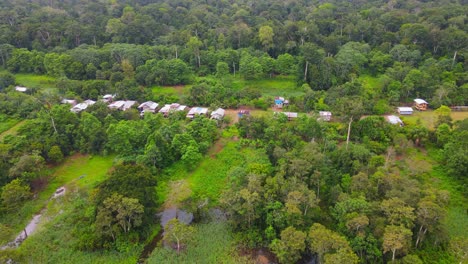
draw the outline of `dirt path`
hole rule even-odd
[[[38,214],[34,215],[32,219],[26,226],[17,236],[14,240],[1,247],[0,246],[0,250],[4,250],[10,248],[16,248],[20,246],[22,242],[35,232],[40,223],[43,218],[42,217],[46,212],[48,207],[44,207]],[[66,189],[66,188],[62,186],[62,187],[58,188],[54,194],[46,201],[48,202],[52,199],[65,195]]]

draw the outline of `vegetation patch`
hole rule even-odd
[[[48,91],[56,91],[57,87],[56,86],[56,78],[46,75],[42,75],[26,73],[19,73],[15,74],[16,81],[18,85],[23,86],[30,88],[37,88],[42,89]]]
[[[16,126],[19,122],[19,120],[14,118],[9,117],[3,114],[0,114],[0,140],[2,140],[5,135],[13,133],[14,132],[7,132],[11,129]]]
[[[231,233],[229,225],[225,223],[208,223],[194,225],[195,229],[193,240],[186,245],[185,249],[178,254],[176,250],[166,248],[161,246],[156,248],[146,262],[150,264],[163,263],[172,263],[176,264],[189,263],[223,263],[230,264],[253,263],[248,258],[239,256],[236,251],[236,242]]]

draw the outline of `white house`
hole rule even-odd
[[[385,119],[390,123],[395,125],[400,124],[398,125],[403,126],[403,122],[398,116],[392,115],[388,115],[390,116],[385,116]]]
[[[116,109],[124,111],[131,108],[136,102],[137,101],[124,101],[120,100],[112,103],[108,106],[111,109]]]
[[[222,120],[225,114],[225,110],[221,108],[219,108],[217,109],[211,113],[211,119]]]
[[[16,86],[15,89],[16,91],[21,92],[25,92],[29,89],[26,87]]]
[[[410,107],[398,107],[397,110],[400,115],[412,115],[413,113],[413,109]]]
[[[325,121],[330,121],[332,116],[332,113],[328,111],[319,111],[319,117],[320,115],[319,119]]]
[[[77,101],[72,99],[62,99],[61,102],[63,104],[69,104],[73,106],[75,106],[77,103]]]
[[[200,107],[192,107],[188,113],[187,113],[186,117],[192,119],[197,115],[206,115],[208,112],[208,108]]]
[[[171,113],[181,111],[186,111],[188,107],[184,105],[181,105],[177,103],[172,103],[174,104],[167,104],[159,110],[159,113],[161,113],[165,116],[167,116]]]
[[[139,105],[138,108],[141,112],[143,114],[147,112],[155,113],[159,105],[160,104],[151,101],[147,101]]]
[[[72,107],[70,110],[71,111],[75,113],[78,113],[86,109],[87,109],[87,107],[96,103],[95,101],[91,100],[85,100],[85,101]]]

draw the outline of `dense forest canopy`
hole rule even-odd
[[[0,0],[0,246],[8,244],[34,214],[46,214],[44,229],[12,248],[0,249],[0,262],[136,262],[146,244],[154,247],[147,263],[160,263],[171,258],[182,264],[202,260],[217,264],[221,256],[228,263],[249,263],[249,250],[269,250],[275,262],[288,263],[310,260],[320,263],[465,263],[468,239],[460,230],[467,226],[466,207],[468,155],[468,120],[465,112],[452,113],[468,105],[468,5],[463,1],[343,0],[153,0]],[[166,115],[140,112],[136,105],[125,111],[112,110],[102,96],[108,94],[116,100],[153,101],[162,106],[173,103],[227,109],[225,119],[217,120],[202,116],[188,119],[183,111]],[[390,124],[386,118],[399,106],[410,106],[415,98],[427,99],[431,111],[417,113],[421,119],[407,117],[401,126]],[[196,223],[187,226],[181,217],[165,222],[156,214],[171,209],[175,215],[188,211]],[[79,113],[72,112],[63,99],[80,103],[89,99],[98,101]],[[68,190],[63,199],[48,199],[61,184]],[[332,111],[332,121],[321,118],[318,111]],[[283,115],[275,102],[287,96]],[[16,91],[15,85],[27,85],[25,92]],[[165,225],[164,236],[159,223]]]

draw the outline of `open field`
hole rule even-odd
[[[20,121],[17,119],[8,117],[8,116],[1,114],[0,115],[0,140],[7,134],[8,130],[9,130],[16,126]]]
[[[414,124],[418,121],[418,118],[420,120],[423,125],[431,129],[435,127],[437,121],[437,117],[433,110],[430,110],[426,111],[414,111],[412,115],[404,116],[400,116],[403,122],[407,123],[408,122]],[[466,118],[468,118],[468,112],[452,112],[451,115],[453,121],[462,120]]]
[[[239,77],[234,78],[232,84],[233,88],[241,90],[242,89],[251,89],[259,91],[263,96],[282,96],[286,97],[302,95],[305,92],[299,87],[297,87],[296,81],[294,76],[277,76],[270,78],[264,78],[256,80],[245,80]]]
[[[232,264],[253,263],[253,261],[244,256],[240,256],[236,251],[236,245],[235,240],[232,236],[231,232],[227,223],[219,222],[213,222],[205,224],[198,224],[194,225],[195,231],[193,242],[189,243],[186,249],[183,249],[179,255],[175,250],[165,248],[161,246],[156,248],[146,262],[150,264],[163,263],[172,263],[176,264],[183,263],[219,263]]]
[[[20,86],[24,86],[30,88],[39,88],[48,91],[52,92],[57,90],[56,84],[56,79],[52,77],[46,75],[28,74],[22,73],[20,74],[15,74],[16,81]]]
[[[46,205],[48,200],[59,187],[75,182],[80,187],[88,190],[104,180],[108,170],[112,167],[114,156],[99,156],[75,155],[68,158],[60,165],[54,169],[48,180],[47,186],[37,195],[36,199],[26,202],[24,206],[20,209],[16,215],[10,215],[0,220],[0,223],[8,223],[14,230],[19,232],[25,225],[25,223],[31,219],[33,215],[38,213]],[[80,175],[85,177],[80,179]]]

